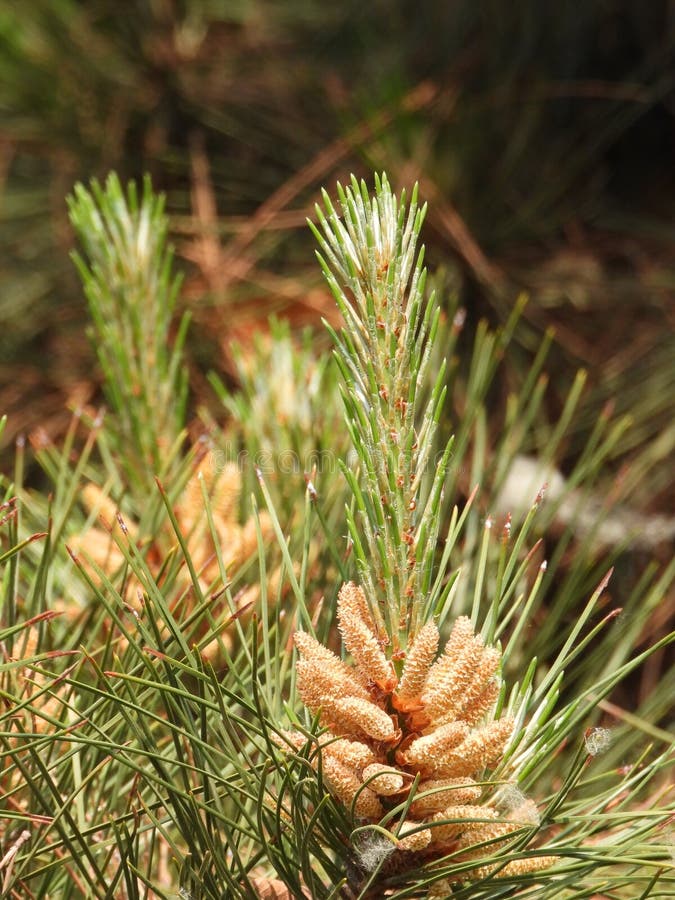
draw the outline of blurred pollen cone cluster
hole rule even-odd
[[[533,822],[532,801],[502,817],[489,798],[480,802],[490,785],[486,773],[500,762],[514,730],[514,720],[506,716],[491,720],[489,716],[500,690],[499,670],[501,655],[496,648],[486,647],[468,617],[457,618],[443,652],[438,654],[440,634],[433,620],[426,623],[412,641],[399,678],[384,651],[390,640],[375,624],[362,588],[347,582],[338,593],[338,623],[344,644],[355,664],[349,665],[304,631],[293,636],[300,656],[297,666],[297,688],[302,701],[327,730],[319,738],[320,757],[313,760],[330,792],[359,819],[377,823],[387,812],[410,801],[404,817],[388,824],[396,849],[433,858],[463,850],[461,862],[484,856],[487,841],[491,856],[510,834]],[[512,861],[500,867],[500,874],[515,874],[547,867],[555,861],[555,857],[537,857]],[[282,747],[302,748],[307,741],[303,734],[286,731],[278,740]],[[485,876],[485,867],[477,871],[479,878]]]
[[[253,516],[240,524],[239,515],[242,481],[240,469],[234,462],[215,468],[208,453],[200,459],[174,507],[174,512],[202,591],[213,593],[223,586],[218,556],[210,528],[204,501],[203,489],[208,497],[214,531],[223,565],[228,574],[235,571],[256,555],[258,550],[257,523]],[[125,518],[121,524],[117,506],[95,484],[89,484],[83,491],[82,500],[89,512],[97,512],[101,524],[90,528],[73,542],[75,549],[83,554],[85,565],[88,559],[108,575],[121,571],[126,561],[119,544],[127,539],[138,543],[151,570],[158,575],[163,564],[176,542],[176,536],[168,523],[152,540],[150,546],[140,538],[138,524]],[[259,599],[260,591],[258,584],[241,589],[236,596],[236,609],[232,612],[224,599],[218,608],[210,607],[212,618],[226,612],[225,633],[220,635],[226,644],[230,643],[227,629],[232,627],[235,618],[245,614]],[[189,567],[182,564],[170,593],[183,617],[192,611],[188,598],[194,595]],[[124,595],[126,602],[141,611],[143,589],[131,573],[125,584]],[[268,545],[273,532],[268,514],[263,511],[259,513],[258,521],[264,545]],[[277,596],[281,575],[278,569],[271,573],[267,583],[268,596],[271,600]],[[208,658],[216,645],[215,641],[202,650]]]

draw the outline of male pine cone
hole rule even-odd
[[[404,818],[388,825],[398,851],[419,851],[426,857],[442,856],[456,849],[467,850],[462,859],[484,856],[486,849],[472,850],[489,830],[490,839],[505,837],[522,827],[516,814],[503,821],[489,799],[480,804],[486,784],[485,771],[499,763],[512,735],[515,722],[508,716],[490,720],[488,715],[499,695],[501,655],[496,648],[486,647],[467,617],[457,618],[443,652],[438,656],[439,632],[433,620],[425,623],[411,643],[399,679],[391,660],[386,657],[387,635],[378,631],[361,587],[347,582],[339,592],[337,616],[344,645],[354,661],[351,666],[304,631],[293,636],[300,656],[297,666],[297,688],[302,701],[327,730],[318,739],[323,780],[330,791],[358,819],[377,823],[387,811],[404,804],[414,784],[414,795]],[[524,862],[536,870],[552,864],[552,857],[518,860],[520,873]],[[303,735],[286,732],[285,741],[298,749],[306,743]],[[508,874],[513,862],[501,867],[500,874]],[[493,842],[490,852],[502,844]]]

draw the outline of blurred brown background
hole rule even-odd
[[[446,287],[460,292],[469,334],[480,317],[503,322],[521,290],[531,295],[513,353],[513,366],[526,366],[547,327],[556,326],[556,341],[549,362],[552,416],[579,365],[590,368],[590,386],[574,429],[580,444],[607,403],[634,416],[634,428],[616,453],[621,466],[660,440],[662,462],[675,445],[673,397],[675,393],[675,221],[675,4],[666,0],[590,0],[586,3],[531,0],[429,3],[400,0],[327,4],[319,0],[146,0],[121,5],[108,0],[5,2],[0,5],[0,406],[10,417],[4,444],[40,426],[56,438],[69,418],[68,407],[99,396],[99,383],[92,350],[86,338],[86,307],[69,253],[73,243],[64,200],[75,182],[116,170],[123,180],[150,172],[156,188],[165,192],[179,264],[186,274],[180,303],[194,314],[188,349],[193,408],[214,403],[204,374],[211,368],[232,379],[228,345],[264,326],[271,311],[289,317],[293,324],[317,324],[334,309],[313,257],[313,241],[304,224],[322,185],[332,191],[335,180],[385,169],[397,189],[417,181],[430,209],[424,233],[431,268],[443,267]],[[646,466],[639,502],[644,511],[673,509],[673,487],[668,465]]]

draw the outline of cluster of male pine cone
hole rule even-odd
[[[215,594],[222,585],[220,562],[228,572],[235,572],[258,552],[258,527],[265,545],[269,544],[273,531],[269,515],[263,510],[256,521],[252,516],[240,523],[239,510],[242,487],[242,474],[238,464],[232,461],[216,467],[207,453],[199,459],[184,489],[174,505],[175,516],[186,542],[192,565],[204,593]],[[95,511],[100,522],[71,540],[74,549],[83,554],[82,563],[88,570],[90,560],[109,576],[124,569],[125,557],[114,538],[125,532],[128,539],[142,546],[146,561],[154,574],[160,575],[167,557],[176,547],[176,536],[167,522],[151,540],[139,541],[139,525],[128,517],[121,522],[116,504],[94,484],[88,484],[82,492],[82,501],[89,512]],[[202,655],[219,666],[221,643],[232,648],[235,617],[244,618],[260,599],[259,585],[253,584],[240,589],[236,596],[236,611],[231,611],[223,599],[211,605],[211,616],[225,621],[218,638],[202,649]],[[167,598],[177,617],[187,618],[195,606],[190,570],[184,564],[178,572],[175,585]],[[142,612],[142,588],[132,576],[128,576],[122,589],[126,603]],[[267,580],[268,598],[275,601],[281,580],[281,570],[275,567]],[[210,504],[211,518],[220,553],[220,561],[209,527],[202,490],[202,482]],[[205,618],[189,638],[194,641],[211,626]],[[65,611],[77,613],[78,609]]]
[[[414,794],[404,816],[387,825],[397,850],[436,859],[453,851],[461,861],[492,855],[512,833],[536,821],[536,809],[530,800],[505,815],[494,806],[487,773],[500,761],[512,735],[515,723],[509,715],[489,720],[500,690],[500,651],[485,645],[467,617],[457,618],[443,652],[439,655],[439,630],[431,620],[418,631],[406,655],[400,678],[385,651],[390,639],[377,628],[362,588],[349,582],[340,589],[337,610],[339,630],[354,665],[344,661],[306,632],[296,632],[294,638],[300,657],[297,666],[297,688],[302,701],[327,730],[318,738],[323,781],[333,795],[360,821],[378,823],[387,812],[404,804],[414,786]],[[499,867],[499,874],[512,875],[549,866],[556,858],[539,856],[513,860]],[[298,750],[307,740],[298,732],[285,732],[283,740]],[[482,877],[497,867],[478,864],[475,877]],[[319,768],[318,754],[313,756],[313,764]]]

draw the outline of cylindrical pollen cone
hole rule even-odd
[[[513,731],[514,723],[510,716],[494,721],[485,727],[472,730],[462,743],[442,758],[437,759],[435,770],[439,777],[452,777],[472,775],[486,766],[492,765],[500,758]]]
[[[466,646],[469,641],[474,637],[474,629],[471,620],[466,616],[460,616],[455,622],[443,651],[443,655],[455,659],[459,656]]]
[[[473,834],[476,828],[485,824],[484,820],[496,818],[497,814],[492,808],[470,805],[459,805],[457,806],[448,806],[443,810],[433,815],[431,820],[434,824],[432,830],[432,840],[436,843],[447,843],[461,834]]]
[[[346,615],[353,616],[363,623],[374,636],[379,639],[384,636],[379,634],[368,605],[367,599],[362,588],[352,582],[348,582],[343,585],[340,590],[338,596],[337,609],[338,623],[341,623],[342,618]]]
[[[369,704],[369,701],[363,698],[362,687],[353,680],[345,675],[338,669],[333,670],[325,661],[313,659],[307,660],[303,659],[298,661],[296,668],[298,692],[303,702],[314,714],[322,707],[327,707],[330,702],[346,697],[357,699],[362,703]]]
[[[332,706],[343,720],[352,724],[355,732],[361,731],[377,741],[392,741],[396,736],[396,731],[391,717],[383,710],[371,702],[357,697],[344,697],[334,702]]]
[[[474,637],[468,640],[456,658],[444,655],[431,670],[422,697],[425,707],[432,720],[448,717],[451,712],[456,712],[455,718],[461,718],[457,713],[471,692],[484,650],[481,638]]]
[[[375,762],[368,765],[363,769],[362,775],[362,779],[372,791],[379,795],[386,796],[398,793],[403,787],[405,779],[403,773],[397,771],[394,767]]]
[[[379,819],[383,814],[383,809],[375,793],[363,785],[354,772],[334,758],[326,755],[322,760],[322,770],[325,783],[336,798],[349,808],[353,805],[355,815],[362,818]]]
[[[484,866],[478,869],[476,873],[479,878],[486,878],[497,868],[496,877],[513,877],[540,871],[549,867],[560,861],[560,857],[556,856],[535,856],[511,861],[502,867],[490,866]]]
[[[358,741],[350,740],[343,738],[336,740],[330,740],[330,742],[325,742],[326,735],[324,734],[321,739],[321,745],[324,753],[334,756],[337,759],[343,764],[355,770],[363,768],[376,761],[375,755],[372,749],[366,744]]]
[[[420,629],[413,642],[404,664],[402,675],[393,699],[395,708],[405,711],[420,708],[421,704],[421,694],[430,669],[438,649],[439,637],[438,629],[433,621],[429,621]]]
[[[345,646],[354,659],[360,671],[368,680],[373,682],[383,690],[389,692],[396,686],[397,677],[392,664],[386,657],[377,639],[368,626],[352,614],[344,614],[339,620],[339,627]]]
[[[468,733],[468,727],[460,722],[454,722],[440,727],[430,734],[421,737],[414,740],[403,754],[404,759],[407,764],[424,769],[434,770],[440,759],[444,758],[451,750],[464,741]]]
[[[307,632],[296,631],[293,636],[294,643],[304,660],[318,661],[332,676],[339,683],[347,682],[350,686],[350,693],[355,696],[359,696],[368,700],[370,695],[358,677],[356,670],[348,665],[329,649],[320,643],[317,639]]]
[[[415,817],[421,818],[443,810],[450,806],[458,806],[474,802],[480,798],[482,790],[471,777],[452,779],[429,779],[418,784],[414,801],[409,809]]]
[[[84,486],[80,493],[80,499],[88,512],[97,511],[98,517],[104,521],[112,533],[120,534],[122,530],[118,520],[119,506],[97,485],[91,482]],[[124,517],[124,522],[128,534],[132,541],[136,539],[138,528],[134,522]]]
[[[397,848],[404,851],[413,852],[419,851],[425,849],[431,841],[432,837],[430,828],[420,828],[421,822],[407,821],[400,827],[397,843]],[[420,829],[415,832],[414,829]]]

